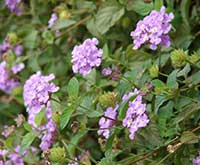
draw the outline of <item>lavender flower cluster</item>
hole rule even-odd
[[[0,63],[0,90],[4,91],[6,93],[11,93],[13,89],[19,85],[19,83],[18,79],[14,78],[11,78],[11,75],[8,69],[7,68],[7,63],[4,61]]]
[[[49,149],[52,144],[53,144],[55,136],[57,132],[56,124],[54,122],[52,118],[52,114],[50,98],[50,94],[51,94],[58,91],[60,89],[53,83],[49,83],[56,77],[52,74],[45,76],[41,75],[41,72],[37,72],[37,73],[31,76],[26,82],[24,86],[24,94],[23,92],[24,102],[25,106],[27,106],[27,111],[29,115],[28,118],[28,123],[32,125],[33,127],[38,129],[42,132],[42,136],[41,137],[42,141],[40,145],[41,149],[45,151],[45,150]],[[44,108],[46,109],[46,113],[47,123],[46,123],[41,126],[37,126],[36,122],[35,124],[35,119],[36,115]]]
[[[196,156],[198,157],[194,158],[192,162],[197,165],[200,165],[200,156]]]
[[[0,154],[1,158],[2,159],[4,160],[0,160],[0,165],[13,165],[11,164],[18,165],[24,165],[24,163],[23,159],[28,153],[30,151],[35,154],[37,154],[38,151],[37,148],[33,147],[32,146],[28,148],[21,154],[20,151],[21,146],[19,144],[18,146],[14,148],[14,152],[13,152],[9,154],[8,155],[8,151],[6,150],[0,150]],[[7,156],[8,160],[4,161],[6,156]]]
[[[78,46],[75,46],[72,52],[72,59],[71,61],[73,65],[72,68],[74,73],[79,73],[83,75],[84,76],[88,74],[92,69],[92,68],[97,67],[101,64],[101,60],[103,53],[103,51],[102,50],[97,48],[96,45],[98,45],[99,42],[98,41],[96,38],[91,38],[93,39],[87,39],[83,42],[84,43]]]
[[[5,0],[5,3],[7,7],[8,7],[11,12],[13,12],[18,16],[20,16],[21,15],[21,11],[19,7],[19,6],[21,2],[21,0]]]
[[[51,17],[48,22],[48,28],[52,28],[54,25],[56,21],[57,19],[58,21],[58,17],[56,13],[52,13]]]
[[[109,137],[111,127],[114,125],[117,118],[117,111],[119,106],[118,105],[114,108],[110,107],[108,107],[104,113],[104,116],[99,120],[99,124],[100,128],[99,127],[98,133],[99,135],[103,135],[106,139]]]
[[[2,61],[0,64],[0,90],[4,91],[6,93],[11,93],[13,89],[19,85],[19,80],[13,76],[14,73],[14,75],[18,73],[24,68],[24,64],[22,63],[17,64],[13,65],[10,69],[7,67],[8,65],[6,61]],[[2,60],[5,56],[9,56],[9,51],[14,51],[17,56],[20,56],[22,53],[23,49],[22,45],[17,45],[11,46],[9,42],[7,37],[2,44],[0,46],[0,59]]]
[[[131,35],[134,40],[134,49],[136,49],[140,48],[142,44],[149,43],[152,50],[155,50],[159,44],[168,47],[170,46],[170,39],[168,35],[168,33],[170,30],[172,26],[170,23],[171,21],[174,17],[173,13],[167,14],[165,11],[165,7],[163,7],[158,11],[154,10],[147,16],[142,20],[137,23],[137,26],[135,30],[131,32]]]
[[[131,96],[136,95],[137,95],[135,99],[134,100],[129,102],[129,104],[128,109],[126,113],[126,117],[123,120],[123,126],[128,128],[130,133],[129,137],[133,140],[135,136],[135,134],[138,130],[139,129],[146,126],[149,122],[148,116],[146,114],[146,104],[142,103],[142,97],[139,90],[135,89],[134,92],[130,92],[130,93],[123,96],[122,100],[125,101],[131,97]]]
[[[122,103],[129,99],[131,97],[135,95],[136,95],[136,97],[133,101],[129,101],[129,105],[127,110],[126,115],[122,122],[123,126],[129,129],[130,134],[129,136],[131,140],[133,140],[138,129],[145,127],[149,122],[148,116],[146,114],[146,104],[142,103],[142,96],[139,90],[135,89],[134,91],[124,95],[122,99]],[[99,120],[99,124],[100,128],[99,127],[98,133],[99,135],[103,135],[107,140],[108,136],[109,138],[110,130],[115,123],[117,119],[117,115],[118,105],[113,109],[112,107],[107,108],[105,112],[103,117]]]

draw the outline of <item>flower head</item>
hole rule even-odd
[[[128,128],[130,133],[129,137],[130,137],[131,140],[133,140],[135,136],[135,134],[138,130],[140,128],[147,126],[147,125],[149,122],[148,116],[146,114],[146,104],[142,103],[142,97],[140,93],[136,88],[134,91],[135,92],[130,92],[130,93],[123,96],[122,100],[125,101],[131,97],[131,96],[136,95],[137,95],[135,99],[134,100],[129,102],[129,104],[128,109],[126,113],[126,117],[123,120],[123,126]]]
[[[72,52],[72,59],[71,61],[73,65],[72,68],[74,73],[79,73],[83,75],[84,76],[88,74],[92,69],[92,68],[97,67],[101,64],[101,59],[103,52],[102,50],[97,48],[96,45],[98,45],[98,40],[95,38],[91,38],[93,39],[86,39],[81,45],[75,46]]]
[[[113,126],[117,118],[117,116],[118,104],[115,108],[109,107],[108,107],[104,113],[104,116],[100,118],[102,119],[99,120],[99,124],[100,128],[98,131],[98,134],[101,135],[102,135],[106,138],[110,137],[109,136],[111,127]]]
[[[135,30],[131,32],[131,35],[134,40],[134,49],[136,49],[140,48],[142,44],[144,44],[149,43],[152,50],[155,50],[159,44],[168,47],[170,46],[170,39],[168,35],[168,33],[172,27],[170,23],[171,21],[174,17],[173,13],[167,14],[165,11],[165,7],[163,6],[160,10],[160,11],[153,10],[151,13],[142,20],[137,23],[137,26]]]
[[[13,78],[11,78],[9,70],[8,70],[6,65],[8,64],[4,61],[0,63],[0,90],[4,91],[6,93],[11,93],[13,89],[19,85],[19,81],[17,79]]]
[[[56,13],[52,13],[51,17],[48,22],[48,28],[52,28],[53,27],[55,23],[58,18],[58,17]]]
[[[102,75],[107,76],[111,75],[112,73],[112,69],[109,67],[105,68],[102,70]]]
[[[21,0],[5,0],[5,3],[11,12],[13,12],[17,15],[19,15],[17,16],[21,15],[21,9],[20,11],[19,6],[21,2]]]
[[[193,163],[197,165],[200,165],[200,156],[197,157],[193,159]]]
[[[11,135],[14,131],[15,130],[15,126],[13,125],[9,126],[5,125],[4,127],[4,131],[1,133],[3,137],[4,136],[6,138]]]

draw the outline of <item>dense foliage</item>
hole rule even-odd
[[[90,165],[94,164],[105,165],[124,165],[145,164],[181,165],[200,164],[200,102],[200,1],[195,0],[71,0],[0,0],[0,119],[1,123],[0,152],[0,165],[49,164]]]

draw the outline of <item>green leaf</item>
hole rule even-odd
[[[23,124],[23,125],[26,131],[27,130],[28,132],[32,131],[32,126],[30,124],[26,123]]]
[[[158,95],[160,96],[156,96],[155,103],[155,113],[156,115],[159,109],[163,104],[166,100],[167,102],[167,98],[163,95]]]
[[[133,0],[135,1],[130,1],[127,5],[127,10],[133,10],[140,15],[144,16],[148,14],[152,9],[153,11],[153,3],[145,3],[144,1],[140,0]]]
[[[29,32],[27,36],[26,36],[24,40],[26,41],[24,43],[26,48],[32,49],[36,48],[37,42],[36,43],[37,39],[38,31],[37,30],[33,30]]]
[[[120,104],[119,109],[119,115],[118,116],[119,120],[123,120],[125,118],[128,107],[129,101],[133,101],[137,96],[138,95],[134,95],[132,96],[128,99]]]
[[[110,28],[111,27],[124,15],[124,8],[119,6],[106,6],[106,7],[99,9],[99,11],[97,13],[95,21],[95,24],[98,32],[102,34],[105,34]]]
[[[185,76],[184,77],[186,78],[191,69],[190,66],[191,65],[187,63],[184,68],[177,73],[177,77]]]
[[[183,132],[180,138],[181,143],[191,144],[194,143],[198,143],[198,137],[193,133],[189,131],[184,131],[186,132]]]
[[[24,153],[22,152],[25,151],[32,143],[36,137],[36,136],[35,132],[31,131],[32,132],[27,133],[23,138],[20,150],[20,153]]]
[[[73,113],[75,109],[74,106],[70,106],[64,110],[61,116],[61,117],[60,121],[61,119],[60,124],[61,129],[64,129],[68,123],[72,114]]]
[[[154,6],[155,10],[160,10],[160,9],[163,5],[163,0],[155,0],[154,2]]]
[[[107,59],[109,56],[109,49],[107,44],[106,43],[103,47],[103,59]]]
[[[172,71],[168,77],[167,82],[167,87],[171,88],[172,89],[177,89],[178,88],[178,84],[176,80],[177,80],[176,76],[177,78],[177,74],[178,70],[174,70],[173,73]]]
[[[162,89],[166,88],[166,86],[162,81],[158,79],[154,79],[153,81],[152,79],[152,84],[155,88],[156,87],[160,89]]]
[[[46,42],[46,43],[51,44],[53,44],[54,40],[54,37],[52,33],[50,33],[52,32],[47,30],[43,32],[42,35],[42,36]]]
[[[76,77],[74,77],[71,79],[70,80],[67,86],[67,90],[68,94],[71,99],[76,99],[78,97],[79,91],[79,82]]]
[[[43,124],[45,122],[46,118],[46,112],[44,107],[39,113],[37,113],[36,117],[35,115],[35,120],[34,120],[36,125],[39,126]]]
[[[76,21],[74,20],[60,20],[56,21],[56,22],[53,28],[56,30],[60,30],[61,29],[66,28],[76,23]]]
[[[181,3],[181,7],[180,5],[181,10],[181,14],[185,23],[189,25],[189,21],[188,23],[189,19],[190,6],[191,0],[182,0]]]

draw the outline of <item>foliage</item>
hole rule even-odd
[[[11,154],[16,146],[21,145],[20,154],[32,145],[39,149],[36,155],[31,152],[23,158],[25,163],[32,164],[42,163],[49,161],[53,164],[67,164],[73,160],[80,164],[118,165],[145,164],[164,164],[187,165],[192,164],[192,159],[196,157],[200,151],[200,65],[200,1],[188,0],[179,0],[175,1],[167,0],[68,0],[33,0],[27,1],[23,0],[19,6],[23,13],[19,16],[10,12],[2,0],[0,4],[0,44],[7,36],[13,43],[23,45],[23,54],[17,57],[17,63],[23,62],[26,68],[17,75],[21,85],[14,89],[9,95],[1,91],[0,96],[0,109],[1,131],[4,125],[15,125],[15,119],[18,114],[23,114],[26,118],[20,126],[15,128],[14,132],[7,138],[0,137],[1,144],[0,149],[7,149]],[[37,71],[41,71],[45,75],[53,73],[55,76],[54,83],[60,87],[59,91],[51,95],[53,119],[58,129],[58,134],[50,152],[42,152],[39,147],[41,135],[26,122],[28,116],[23,100],[23,86],[28,78]],[[159,10],[164,5],[168,13],[173,12],[175,17],[172,22],[173,27],[169,34],[172,45],[168,48],[161,46],[156,50],[150,50],[148,45],[144,46],[137,50],[133,50],[132,40],[130,34],[135,28],[138,21],[142,19],[153,10]],[[85,39],[96,37],[99,41],[98,47],[103,49],[102,64],[85,76],[73,73],[71,60],[73,47],[82,43]],[[122,121],[126,115],[128,103],[136,98],[135,94],[123,103],[122,96],[126,93],[132,92],[135,87],[143,93],[143,101],[147,106],[147,111],[150,121],[148,125],[137,132],[134,140],[130,140],[128,130],[122,126]],[[97,134],[99,128],[98,121],[104,114],[107,105],[117,104],[119,105],[118,118],[116,124],[111,130],[109,138],[105,139]],[[35,121],[39,126],[47,120],[43,110],[35,117]],[[48,28],[48,22],[52,13],[57,13],[58,19],[52,28]],[[110,67],[113,73],[107,77],[102,75],[102,68]],[[13,64],[13,58],[7,58],[9,65]],[[75,159],[82,154],[83,159]]]

